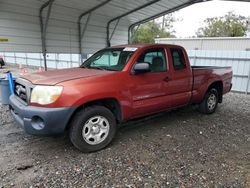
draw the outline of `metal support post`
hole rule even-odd
[[[46,46],[46,37],[48,24],[50,16],[53,3],[56,0],[48,0],[47,2],[42,5],[39,12],[40,26],[41,32],[42,48],[42,52],[44,60],[44,66],[46,72],[47,70],[47,64],[46,55],[47,51]],[[44,22],[42,14],[43,14],[43,11],[47,6],[48,8],[47,14],[45,18],[45,22]]]

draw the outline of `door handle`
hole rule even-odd
[[[162,80],[166,82],[171,81],[171,78],[167,76],[168,77],[166,77]]]

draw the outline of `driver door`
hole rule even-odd
[[[138,117],[144,115],[149,114],[163,110],[171,107],[171,100],[166,96],[166,92],[165,88],[167,83],[166,80],[168,74],[167,67],[166,57],[166,53],[164,48],[155,48],[144,51],[136,61],[135,63],[141,63],[145,62],[149,63],[151,71],[147,73],[137,74],[130,76],[130,84],[131,82],[130,90],[132,97],[132,113],[134,117]]]

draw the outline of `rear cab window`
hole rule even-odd
[[[170,50],[173,66],[174,70],[182,70],[186,68],[186,64],[185,59],[183,52],[181,48],[170,48]]]

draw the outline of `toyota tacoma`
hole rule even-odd
[[[231,90],[232,84],[232,67],[191,66],[186,52],[184,48],[176,45],[158,44],[150,45],[121,45],[103,49],[97,52],[84,62],[80,67],[35,73],[18,78],[15,83],[15,94],[10,97],[10,110],[15,119],[18,123],[28,134],[39,135],[50,135],[61,134],[67,131],[71,141],[75,147],[84,152],[90,152],[99,150],[105,147],[111,142],[115,135],[120,124],[126,121],[156,113],[164,111],[168,111],[192,104],[196,104],[200,112],[206,114],[212,114],[216,110],[218,103],[222,103],[223,95]]]

